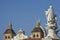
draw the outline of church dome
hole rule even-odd
[[[35,28],[32,30],[32,33],[40,32],[40,33],[43,39],[43,36],[44,38],[46,34],[45,31],[40,24],[40,23],[39,19],[36,23],[36,24]]]
[[[36,23],[36,25],[34,29],[33,28],[32,32],[43,32],[41,28],[40,27],[40,21],[39,19]]]
[[[43,32],[41,28],[40,27],[36,27],[31,31],[34,32]]]
[[[12,24],[10,24],[9,23],[8,28],[4,33],[5,34],[11,34],[16,35],[16,34],[12,28]]]

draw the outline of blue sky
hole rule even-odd
[[[23,29],[24,30],[26,35],[30,36],[31,34],[32,29],[35,27],[37,19],[38,20],[42,21],[41,22],[41,25],[45,28],[46,27],[45,23],[46,25],[46,20],[45,11],[50,7],[48,6],[52,5],[54,9],[54,11],[57,16],[58,22],[57,20],[58,28],[59,29],[60,29],[59,25],[60,27],[60,0],[0,0],[0,39],[2,39],[4,31],[7,29],[9,23],[12,23],[13,30],[17,33],[19,29]],[[60,35],[60,32],[57,34]]]

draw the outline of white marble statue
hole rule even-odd
[[[60,40],[58,36],[57,35],[57,30],[56,32],[57,28],[57,25],[54,13],[53,7],[51,5],[50,7],[47,12],[46,10],[45,13],[47,20],[47,26],[46,24],[47,27],[46,28],[48,29],[48,33],[46,37],[41,39],[44,40],[51,40],[56,39]]]
[[[47,10],[49,11],[45,11],[45,14],[47,18],[47,22],[51,21],[54,17],[53,7],[51,5],[49,9]]]
[[[47,20],[47,24],[46,24],[49,30],[50,27],[51,28],[56,29],[57,28],[56,25],[57,25],[56,22],[54,11],[52,6],[50,6],[50,7],[47,12],[46,10],[45,13]]]
[[[55,30],[51,29],[48,30],[48,36],[47,34],[46,38],[50,37],[56,39],[58,39],[57,35]]]

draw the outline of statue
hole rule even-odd
[[[56,18],[54,14],[53,7],[51,5],[50,7],[47,12],[46,10],[45,13],[47,20],[47,26],[46,24],[47,27],[46,28],[48,29],[48,33],[46,37],[44,38],[41,39],[43,40],[51,40],[55,39],[56,40],[60,40],[60,39],[57,35],[58,32],[57,27],[57,23],[55,18]]]
[[[51,5],[50,7],[47,12],[46,10],[45,13],[45,14],[47,18],[47,22],[49,22],[53,20],[54,16],[53,7]]]
[[[53,7],[51,5],[50,7],[47,12],[46,10],[45,13],[45,14],[47,18],[47,27],[50,28],[56,29],[57,27],[56,28],[57,23],[56,25],[56,18],[55,20],[56,16],[54,14]]]

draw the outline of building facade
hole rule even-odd
[[[43,36],[46,35],[45,32],[44,28],[42,28],[42,27],[39,20],[36,22],[36,25],[32,31],[31,30],[31,34],[30,37],[26,36],[24,30],[20,29],[18,32],[18,34],[16,34],[12,28],[12,24],[10,24],[9,23],[8,28],[4,33],[4,37],[3,35],[4,39],[5,40],[40,40],[45,37]]]

